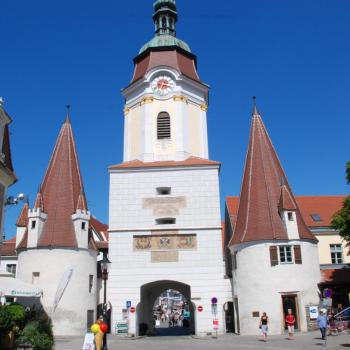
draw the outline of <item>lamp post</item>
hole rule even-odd
[[[105,323],[107,323],[107,312],[106,293],[106,284],[108,279],[108,275],[110,267],[111,262],[109,260],[106,253],[103,253],[103,258],[101,262],[101,265],[102,279],[104,282],[104,295],[103,314],[103,318]],[[108,350],[107,343],[107,332],[105,332],[103,338],[103,350]]]

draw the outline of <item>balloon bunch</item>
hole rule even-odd
[[[108,331],[108,325],[104,322],[100,322],[102,323],[94,323],[91,327],[91,332],[94,334],[96,334],[100,332],[103,333],[107,333]]]

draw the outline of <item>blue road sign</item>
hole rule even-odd
[[[129,308],[131,307],[131,301],[126,301],[126,307]]]

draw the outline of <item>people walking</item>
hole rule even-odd
[[[327,323],[327,316],[325,312],[324,311],[320,311],[320,313],[318,317],[317,318],[317,325],[320,330],[322,336],[322,340],[325,340],[326,335]]]
[[[262,339],[265,343],[267,341],[267,337],[268,327],[269,320],[267,315],[264,311],[260,319],[259,328],[261,329],[262,335]]]
[[[288,339],[291,340],[293,339],[294,333],[295,317],[292,312],[292,309],[288,309],[288,313],[286,317],[285,316],[285,321],[288,328],[288,332],[289,336]]]

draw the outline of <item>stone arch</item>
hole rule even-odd
[[[159,295],[163,292],[169,289],[173,289],[178,291],[186,298],[189,303],[190,315],[191,313],[190,322],[190,326],[189,330],[191,334],[195,334],[195,307],[191,300],[191,287],[184,283],[176,281],[166,280],[161,280],[148,283],[141,286],[140,291],[140,302],[137,306],[137,318],[136,323],[138,335],[139,333],[146,328],[149,330],[153,330],[153,307],[156,300]]]

